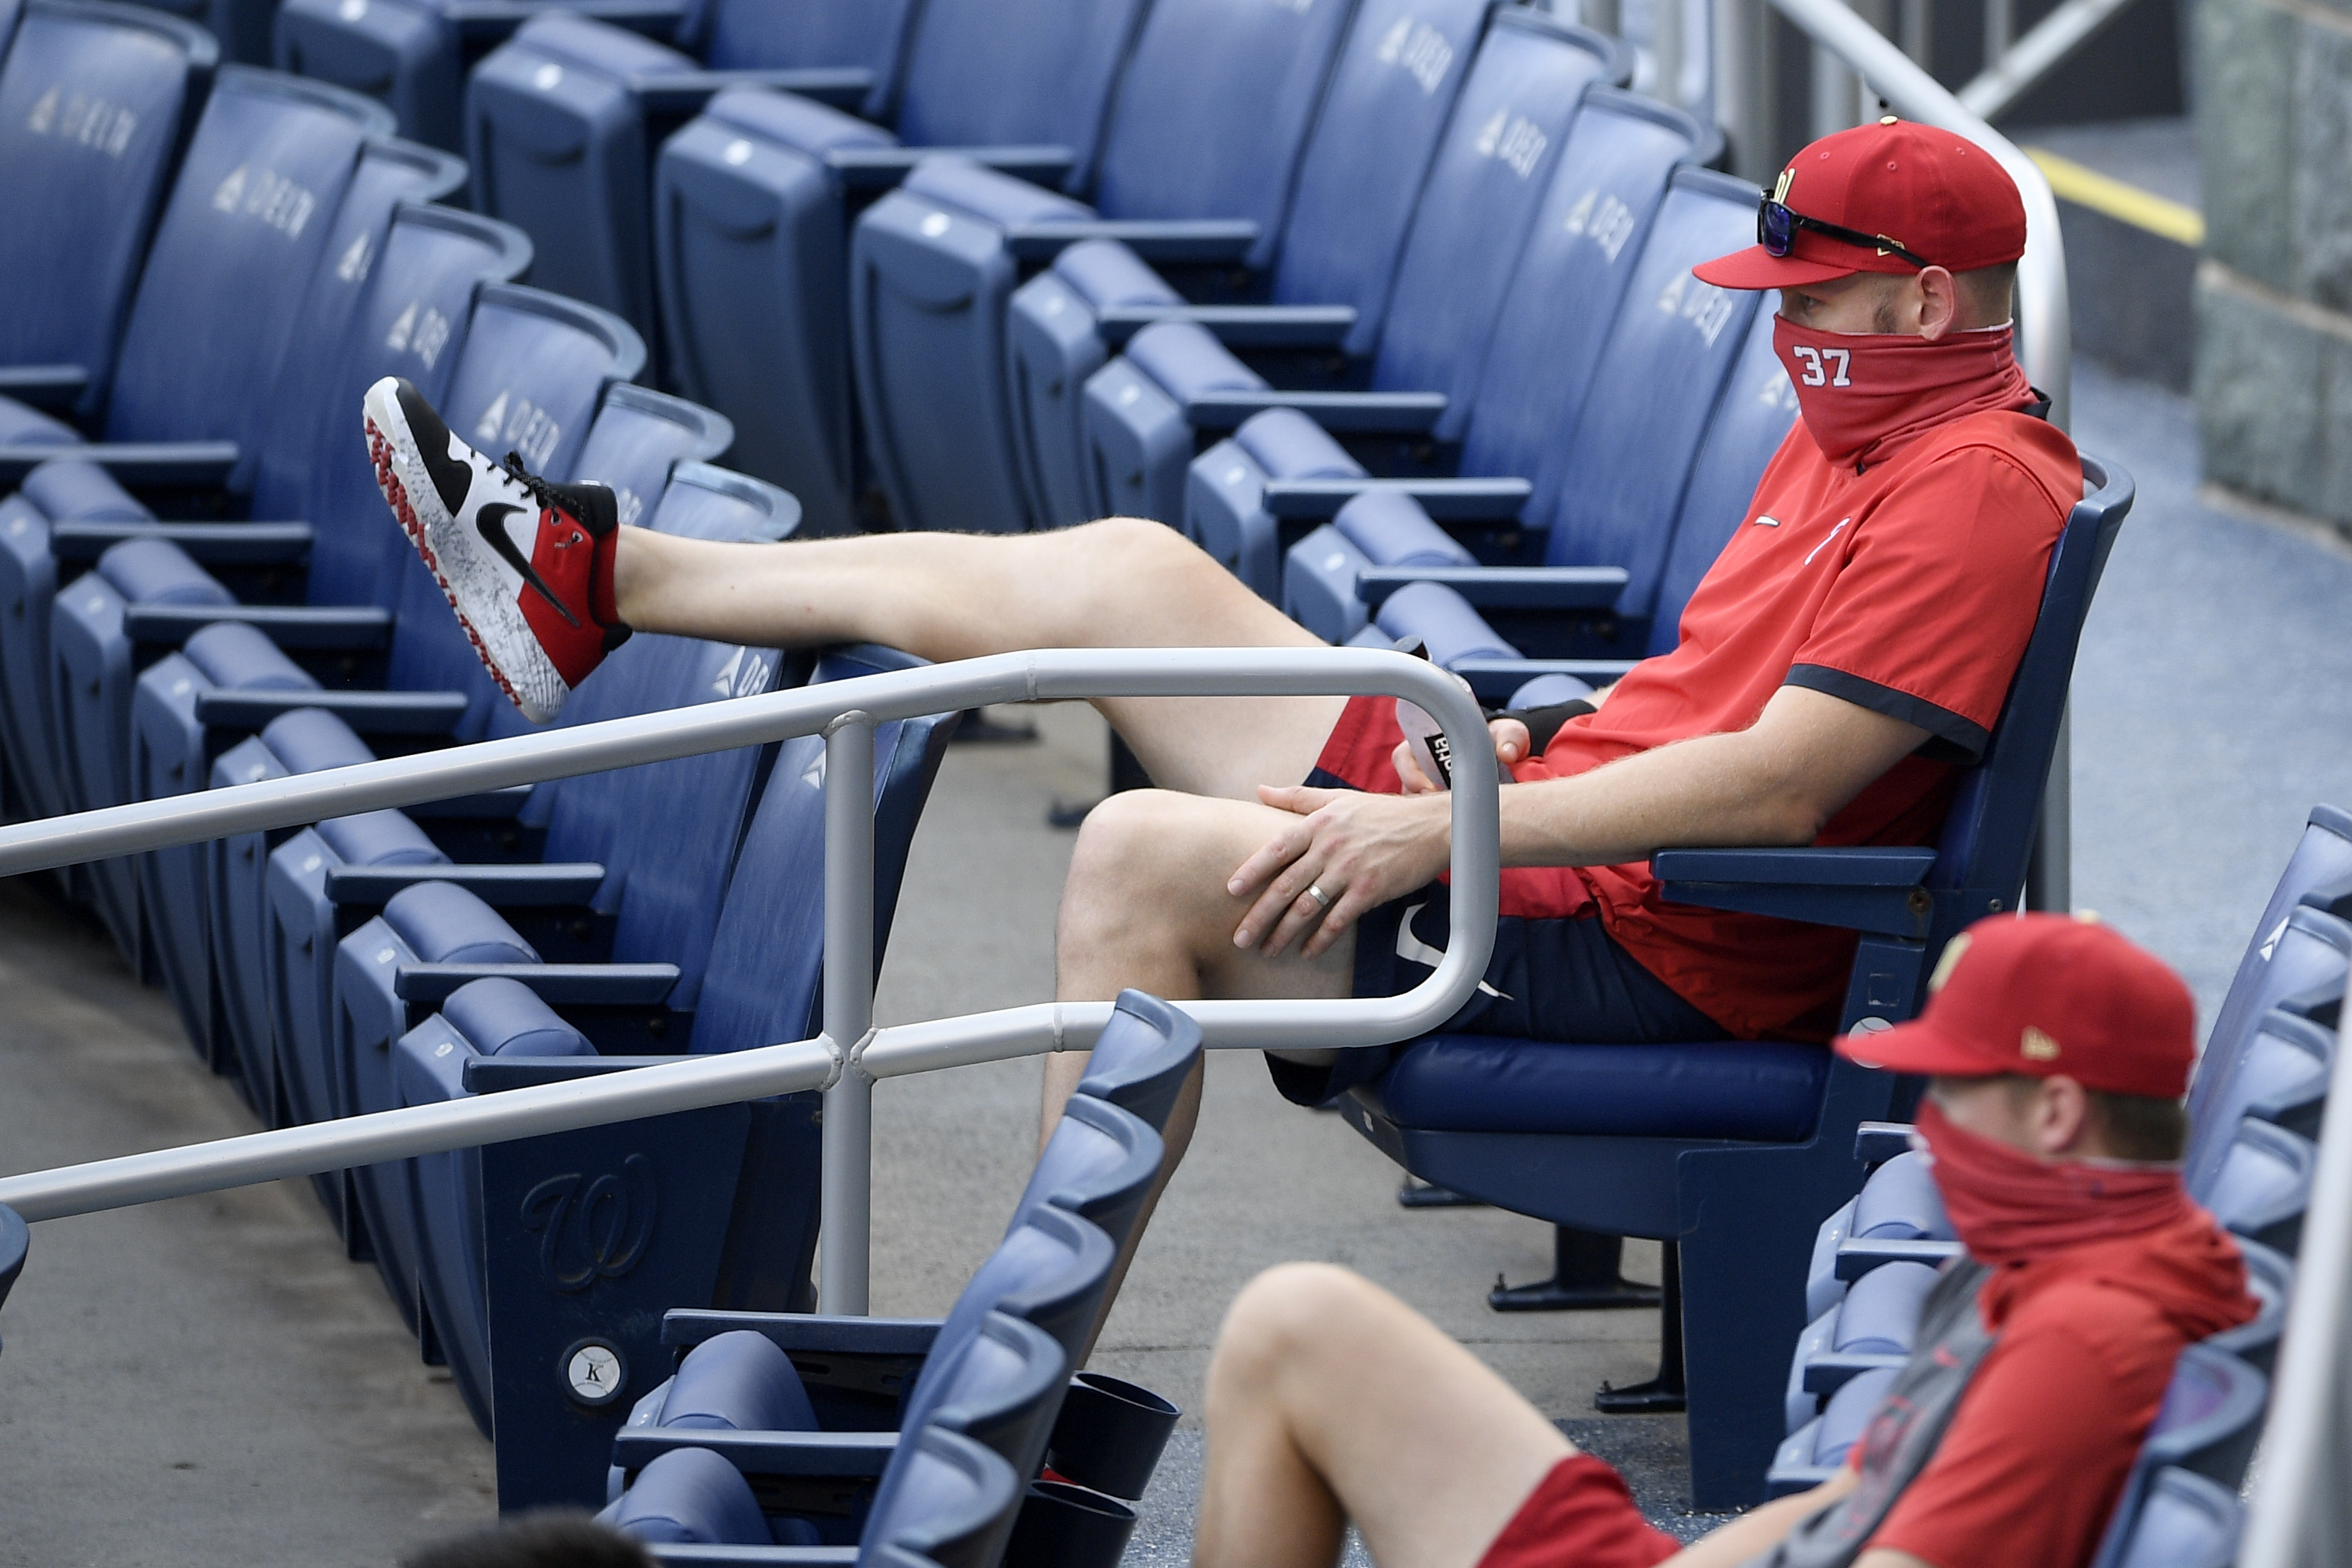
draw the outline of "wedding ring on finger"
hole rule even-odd
[[[1306,896],[1314,900],[1320,910],[1328,912],[1334,901],[1318,885],[1310,884],[1305,890]]]

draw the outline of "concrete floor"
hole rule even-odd
[[[488,1455],[443,1373],[420,1366],[370,1268],[347,1264],[307,1188],[282,1185],[38,1226],[29,1268],[0,1321],[0,1564],[386,1564],[406,1545],[490,1517]],[[2142,488],[2086,636],[2075,688],[2076,897],[2181,966],[2210,1016],[2272,881],[2314,800],[2352,804],[2352,661],[2338,607],[2352,598],[2352,555],[2332,542],[2199,501],[2193,417],[2186,401],[2077,365],[2077,437],[2130,466]],[[1214,1058],[1202,1126],[1111,1318],[1096,1363],[1197,1408],[1206,1353],[1225,1300],[1258,1268],[1286,1258],[1329,1258],[1361,1269],[1464,1338],[1537,1404],[1631,1471],[1654,1514],[1676,1520],[1679,1423],[1592,1419],[1591,1388],[1647,1375],[1656,1350],[1650,1314],[1496,1317],[1482,1306],[1485,1287],[1548,1271],[1548,1229],[1495,1210],[1400,1211],[1394,1170],[1338,1121],[1283,1103],[1253,1058]],[[95,928],[20,888],[0,887],[0,1166],[16,1171],[233,1133],[252,1125],[232,1090],[194,1063],[161,995],[136,990]],[[888,1023],[1048,996],[1052,917],[1072,837],[1044,826],[1045,805],[1099,788],[1103,738],[1089,710],[1041,710],[1042,744],[952,751],[919,839],[877,1008]],[[944,1307],[1010,1212],[1033,1145],[1039,1066],[1026,1061],[888,1082],[877,1093],[875,1310],[926,1313]],[[1131,1555],[1172,1563],[1185,1550],[1200,1447],[1180,1431]],[[1655,1248],[1636,1245],[1632,1271],[1654,1279]]]

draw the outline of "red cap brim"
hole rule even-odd
[[[1739,290],[1762,290],[1822,282],[1851,275],[1860,269],[1849,263],[1834,263],[1794,256],[1774,257],[1759,244],[1694,267],[1693,275],[1699,280],[1719,288]]]
[[[1835,1052],[1861,1065],[1926,1076],[1979,1077],[2020,1071],[2018,1062],[1993,1056],[1976,1046],[1940,1032],[1929,1021],[1916,1020],[1869,1034],[1839,1036],[1832,1043]]]

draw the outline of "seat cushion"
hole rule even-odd
[[[667,1451],[647,1463],[608,1515],[610,1522],[624,1532],[647,1542],[676,1544],[772,1545],[773,1540],[749,1484],[730,1462],[706,1448],[682,1448]]]
[[[1390,1119],[1417,1130],[1799,1142],[1811,1134],[1830,1065],[1827,1051],[1815,1046],[1763,1042],[1622,1045],[1565,1044],[1488,1036],[1441,1034],[1403,1049],[1378,1088]]]
[[[1277,407],[1253,416],[1237,429],[1234,438],[1270,479],[1335,479],[1364,477],[1365,470],[1327,430],[1302,411]]]
[[[1160,322],[1139,331],[1126,346],[1126,358],[1181,403],[1207,391],[1260,391],[1268,384],[1204,329],[1192,322]]]
[[[230,621],[205,626],[190,636],[182,648],[186,658],[218,689],[249,690],[314,690],[318,683],[276,647],[265,634],[247,625]]]
[[[447,858],[404,813],[387,809],[322,821],[315,830],[345,865],[366,867],[446,863]]]
[[[1832,1337],[1832,1347],[1840,1353],[1907,1355],[1916,1342],[1925,1300],[1939,1277],[1938,1270],[1921,1263],[1905,1261],[1884,1264],[1852,1283],[1839,1310]]]
[[[593,1046],[525,984],[509,978],[494,976],[473,981],[453,992],[442,1005],[443,1016],[485,1056],[575,1057],[596,1055]]]
[[[447,882],[425,882],[404,889],[387,901],[383,918],[422,963],[537,963],[540,956],[498,913],[467,890]]]
[[[1096,216],[1090,207],[1026,182],[992,171],[969,159],[949,154],[936,154],[921,159],[902,183],[902,190],[956,206],[973,216],[1008,226],[1049,221],[1084,221]]]
[[[1851,1232],[1856,1237],[1874,1239],[1953,1239],[1954,1234],[1927,1163],[1916,1152],[1906,1152],[1881,1166],[1864,1185],[1856,1201]]]
[[[1051,268],[1096,310],[1115,307],[1181,304],[1183,298],[1125,244],[1107,239],[1088,239],[1063,249]]]
[[[785,1352],[763,1334],[747,1330],[720,1334],[697,1346],[682,1360],[662,1406],[661,1425],[751,1431],[814,1431],[819,1426],[799,1374]]]
[[[1507,710],[1523,712],[1592,698],[1594,688],[1586,681],[1558,672],[1549,672],[1526,682],[1513,691],[1503,706]]]
[[[1389,566],[1476,566],[1476,558],[1430,518],[1421,504],[1410,496],[1392,490],[1372,490],[1353,498],[1334,517],[1334,526],[1372,563]]]
[[[750,88],[731,88],[716,96],[704,110],[705,118],[814,156],[840,149],[892,147],[898,139],[877,126],[799,95]]]
[[[303,708],[280,715],[263,729],[260,738],[275,758],[290,773],[303,773],[376,761],[373,752],[340,717],[319,709]]]
[[[79,458],[55,458],[38,465],[26,476],[20,493],[52,521],[143,521],[152,520],[152,512],[134,498],[102,467]]]
[[[233,595],[173,544],[156,539],[137,539],[113,544],[101,554],[96,567],[101,577],[132,604],[232,605],[236,602]]]
[[[73,427],[10,397],[0,395],[0,445],[65,446],[80,444],[83,438]]]

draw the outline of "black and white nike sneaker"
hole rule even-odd
[[[502,689],[534,723],[554,720],[572,689],[630,635],[613,604],[612,574],[618,531],[614,495],[602,483],[553,484],[527,471],[514,453],[497,464],[457,437],[410,382],[387,376],[364,395],[365,427],[379,485],[397,519],[448,599],[473,646]]]

